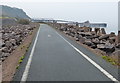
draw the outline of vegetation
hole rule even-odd
[[[20,65],[23,61],[24,57],[25,58],[24,54],[21,58],[20,56],[19,63],[16,67],[16,69],[18,69]]]
[[[19,63],[19,64],[22,63],[25,56],[24,55],[20,58]]]
[[[18,22],[20,24],[27,25],[31,22],[27,19],[19,19]]]
[[[25,57],[25,55],[21,56],[18,62],[19,63],[16,67],[16,69],[18,69],[20,65],[23,61],[23,60]],[[21,49],[25,49],[26,53],[28,51],[30,44],[27,46],[21,45],[20,49],[23,50]]]
[[[109,56],[102,56],[102,58],[108,62],[109,62],[113,65],[120,65],[120,63],[115,61],[114,59]]]
[[[26,57],[24,55],[20,58],[22,60]]]

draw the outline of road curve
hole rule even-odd
[[[112,80],[105,75],[97,68],[87,60],[70,45],[63,39],[64,38],[79,49],[88,56],[94,60],[95,60],[96,63],[101,64],[101,66],[108,70],[108,72],[112,73],[113,76],[117,78],[117,73],[115,68],[111,65],[107,63],[99,57],[94,54],[83,47],[79,45],[75,42],[67,38],[63,35],[57,32],[56,30],[49,26],[45,24],[41,24],[40,29],[40,30],[37,41],[35,46],[33,55],[29,70],[28,72],[27,81],[110,81]],[[19,72],[15,75],[15,82],[18,78],[17,77],[21,71],[17,71]],[[108,69],[110,68],[114,68],[115,69]],[[22,78],[22,74],[21,76],[20,78]],[[26,65],[25,63],[24,66]],[[62,36],[63,38],[61,38]],[[23,69],[25,69],[24,67]],[[22,71],[24,72],[26,71]],[[25,73],[21,73],[23,74]],[[32,51],[32,48],[31,49]],[[27,64],[27,61],[26,62]]]

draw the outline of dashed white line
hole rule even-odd
[[[99,65],[95,62],[82,52],[70,43],[57,32],[56,33],[64,40],[72,47],[80,54],[86,59],[99,70],[110,79],[115,82],[120,83],[120,82],[109,73]]]
[[[30,67],[32,60],[32,59],[36,45],[38,39],[39,31],[40,33],[40,28],[39,28],[34,42],[33,47],[31,52],[26,66],[23,74],[21,79],[21,83],[28,81],[27,80],[28,75]]]
[[[48,35],[48,37],[51,37],[51,35]]]

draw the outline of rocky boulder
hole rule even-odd
[[[84,44],[86,39],[85,37],[80,37],[79,40],[80,43]]]
[[[107,40],[109,37],[109,35],[104,35],[99,37],[100,40],[105,39]]]
[[[118,31],[118,38],[117,36],[118,40],[118,43],[120,43],[120,31]]]
[[[1,47],[2,52],[7,53],[8,52],[8,48],[7,47],[3,47],[2,49]]]
[[[6,47],[8,48],[12,47],[12,43],[10,41],[6,41],[5,44]]]
[[[97,47],[98,49],[103,50],[105,49],[105,45],[103,44],[98,44]]]
[[[115,51],[115,49],[114,45],[105,45],[106,50],[104,51],[107,53],[111,53]]]
[[[84,44],[89,46],[93,45],[92,41],[90,40],[85,40]]]
[[[97,36],[98,34],[99,36],[100,30],[100,28],[95,28],[95,30],[94,30]]]
[[[14,47],[16,44],[16,40],[15,39],[11,39],[9,40]]]
[[[114,32],[111,32],[109,35],[109,37],[115,37],[116,36]]]
[[[100,42],[98,38],[94,38],[96,39],[92,39],[92,43],[96,44],[94,45],[100,44]]]
[[[75,37],[76,41],[80,41],[79,40],[82,36],[78,34],[75,34]]]
[[[80,32],[79,34],[83,37],[85,37],[85,32]]]
[[[120,49],[120,43],[116,45],[116,48]]]
[[[111,53],[115,51],[115,49],[114,45],[108,44],[103,45],[105,44],[99,44],[98,43],[97,48],[106,52],[107,53]]]
[[[2,55],[2,49],[0,49],[0,58]]]
[[[106,34],[106,32],[104,28],[101,28],[101,34]]]
[[[96,47],[97,49],[97,45],[93,44],[92,43],[91,48],[95,49]]]
[[[110,43],[113,44],[115,43],[116,39],[116,37],[110,37],[109,40]]]

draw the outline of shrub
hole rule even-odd
[[[26,25],[30,23],[31,22],[27,19],[19,19],[18,22],[20,24]]]

